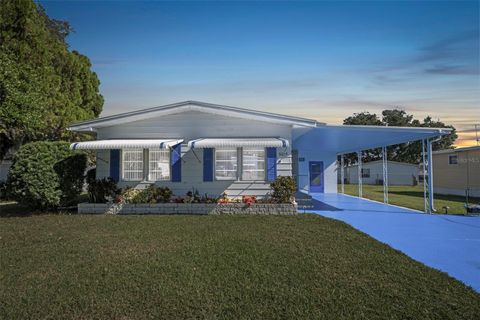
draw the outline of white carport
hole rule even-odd
[[[433,194],[432,147],[432,143],[441,137],[450,133],[452,129],[443,128],[394,127],[374,126],[321,125],[313,130],[299,130],[295,140],[298,148],[309,146],[318,146],[324,152],[335,153],[340,156],[340,161],[341,191],[344,192],[344,161],[343,156],[348,153],[357,153],[359,161],[358,166],[358,178],[359,196],[362,197],[361,155],[363,150],[378,148],[382,148],[383,166],[384,202],[388,204],[388,178],[387,155],[386,151],[388,146],[407,142],[422,141],[423,148],[422,153],[423,166],[424,170],[428,171],[428,179],[424,186],[425,212],[430,213],[434,211]]]

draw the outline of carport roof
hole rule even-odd
[[[315,127],[314,132],[308,132],[300,139],[306,139],[306,142],[314,146],[316,145],[324,151],[335,152],[338,154],[348,153],[402,143],[433,138],[449,134],[452,129],[447,128],[399,127],[377,126],[336,125],[327,125]]]

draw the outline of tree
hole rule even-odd
[[[358,113],[354,113],[354,115],[346,118],[343,122],[344,125],[375,125],[380,126],[378,125],[383,125],[382,121],[378,118],[376,114],[370,114],[370,113],[365,111],[365,112]]]
[[[422,122],[416,119],[411,115],[407,114],[404,110],[394,109],[388,109],[383,111],[381,120],[376,114],[371,114],[367,112],[356,113],[352,116],[348,117],[343,121],[344,125],[380,125],[387,126],[410,127],[451,128],[453,129],[452,133],[441,138],[440,141],[433,143],[432,147],[433,151],[451,148],[457,137],[454,127],[446,124],[440,121],[435,121],[429,116],[425,118]],[[396,145],[388,146],[388,159],[395,161],[413,163],[419,163],[421,160],[421,141],[415,141]],[[373,161],[381,159],[381,148],[364,150],[362,157],[362,161]],[[357,162],[357,154],[349,154],[344,156],[347,164]]]
[[[99,93],[99,81],[97,76],[91,69],[91,63],[87,57],[75,51],[70,51],[65,39],[72,31],[68,22],[49,18],[42,7],[31,0],[2,0],[0,8],[0,161],[9,152],[15,151],[24,143],[37,140],[70,140],[75,137],[65,129],[72,122],[95,118],[100,114],[103,106],[103,98]]]
[[[346,118],[343,122],[344,125],[372,125],[379,126],[383,125],[382,121],[378,117],[376,114],[371,114],[365,111],[360,113],[354,113],[354,115]],[[366,161],[365,162],[377,160],[380,156],[381,150],[377,148],[377,149],[364,150],[362,154],[362,161]],[[346,165],[352,164],[358,161],[357,153],[350,153],[344,155],[344,160]]]

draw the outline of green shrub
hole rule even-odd
[[[7,186],[5,182],[0,182],[0,200],[5,200],[9,199],[7,197],[7,189],[6,185]]]
[[[108,200],[108,198],[112,198],[112,201],[120,191],[116,183],[113,179],[109,178],[98,179],[92,179],[91,172],[93,169],[87,173],[87,180],[88,185],[87,189],[89,197],[89,202],[94,203],[106,203]]]
[[[270,185],[272,192],[271,197],[274,202],[281,203],[291,203],[295,194],[296,190],[296,183],[293,177],[284,176],[280,176],[275,179]]]
[[[157,202],[162,203],[169,203],[172,197],[173,193],[168,187],[158,187],[156,192],[156,196]]]
[[[145,189],[136,189],[131,187],[127,187],[122,193],[122,196],[126,203],[150,203],[150,200],[148,196],[148,192],[145,191]]]
[[[68,142],[34,142],[23,145],[16,154],[9,172],[7,183],[7,188],[9,196],[20,203],[35,209],[44,210],[72,204],[81,193],[87,161],[86,155],[78,151],[71,151]]]
[[[95,181],[96,179],[96,168],[91,168],[93,169],[89,169],[86,174],[86,178],[85,179],[87,184],[89,184]]]
[[[168,187],[158,187],[151,185],[144,189],[138,189],[127,187],[122,193],[123,198],[126,203],[136,204],[143,203],[169,203],[173,193]]]
[[[60,189],[62,191],[60,204],[64,205],[76,204],[75,202],[80,194],[81,194],[85,179],[85,172],[87,164],[87,156],[82,153],[76,153],[58,162],[54,165],[54,169],[57,173],[59,177]]]

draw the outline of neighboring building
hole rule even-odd
[[[433,171],[434,177],[433,182],[434,192],[441,194],[460,195],[464,196],[468,189],[470,196],[480,197],[480,146],[469,147],[443,150],[434,152],[432,157],[433,161]]]
[[[419,180],[418,173],[418,165],[393,161],[388,161],[387,165],[388,173],[388,184],[391,185],[411,185],[410,186],[418,184]],[[374,161],[362,163],[362,183],[370,185],[379,185],[383,184],[383,169],[382,160]],[[358,183],[358,165],[352,165],[344,168],[345,183],[356,184]]]
[[[449,129],[427,128],[406,128],[371,126],[332,126],[314,120],[253,110],[192,101],[178,103],[100,118],[71,125],[70,130],[78,132],[95,132],[97,140],[71,144],[73,149],[97,149],[97,178],[110,177],[117,181],[120,187],[131,186],[140,188],[153,183],[169,187],[176,195],[182,195],[194,188],[202,194],[219,195],[225,192],[231,196],[254,195],[263,196],[270,192],[270,183],[278,176],[295,176],[299,191],[309,193],[322,192],[337,193],[337,154],[441,136],[450,133]]]

